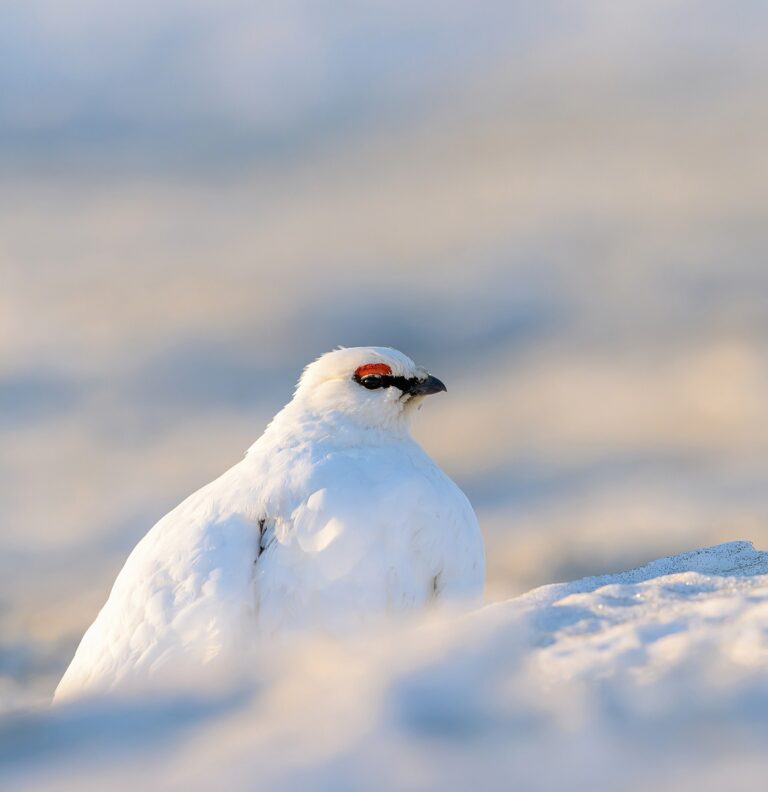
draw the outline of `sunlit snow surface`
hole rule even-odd
[[[417,624],[391,625],[345,642],[324,640],[262,652],[239,677],[147,699],[83,701],[51,710],[7,714],[0,723],[0,787],[18,789],[293,789],[300,790],[484,789],[728,789],[763,788],[768,759],[768,555],[743,542],[735,542],[663,559],[630,572],[544,587],[468,615],[434,616]]]

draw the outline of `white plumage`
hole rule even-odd
[[[308,628],[334,630],[356,624],[369,615],[417,608],[433,600],[472,600],[480,597],[484,575],[483,543],[472,507],[460,489],[438,468],[409,434],[410,417],[425,395],[445,388],[396,349],[369,347],[336,350],[321,357],[305,369],[292,401],[278,413],[241,462],[195,493],[160,520],[136,546],[118,576],[106,604],[88,630],[56,691],[56,699],[144,685],[236,654],[274,632]]]

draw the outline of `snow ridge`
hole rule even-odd
[[[249,660],[249,674],[233,683],[143,699],[97,699],[0,719],[0,786],[17,789],[132,788],[238,789],[491,790],[600,790],[762,788],[768,769],[768,557],[748,542],[733,542],[662,559],[630,571],[548,586],[462,616],[433,615],[414,623],[392,625],[343,641],[314,640]]]

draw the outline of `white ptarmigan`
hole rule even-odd
[[[473,601],[480,597],[484,578],[484,550],[476,518],[468,499],[409,435],[410,419],[425,395],[445,390],[444,384],[394,348],[362,347],[335,350],[320,357],[304,370],[292,400],[277,414],[243,460],[165,515],[136,546],[119,574],[107,602],[85,634],[55,693],[55,700],[134,687],[200,667],[274,633],[300,628],[340,629],[371,615],[416,608],[435,600]]]

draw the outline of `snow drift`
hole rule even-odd
[[[91,699],[54,709],[8,714],[0,722],[0,786],[21,789],[339,789],[669,789],[763,788],[768,765],[768,555],[743,542],[735,542],[659,560],[628,572],[549,586],[466,615],[433,615],[417,623],[394,625],[345,642],[313,640],[255,658],[247,673],[211,686],[143,699]]]

